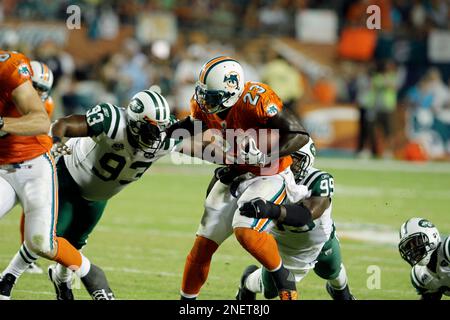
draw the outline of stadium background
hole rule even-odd
[[[27,1],[5,0],[0,3],[0,48],[20,51],[47,63],[56,75],[52,95],[56,101],[55,117],[80,112],[102,100],[125,106],[135,92],[152,86],[166,96],[179,118],[188,114],[188,102],[201,66],[208,59],[221,54],[232,55],[242,62],[248,79],[269,83],[279,93],[286,105],[297,113],[318,144],[317,166],[334,174],[336,190],[333,214],[335,218],[352,289],[358,299],[416,299],[410,283],[407,264],[401,260],[396,248],[397,230],[402,222],[411,216],[424,216],[433,221],[443,234],[450,234],[450,224],[447,211],[450,203],[450,93],[450,62],[449,1],[420,1],[349,1],[265,0],[227,1],[201,0],[192,1],[152,0],[106,1]],[[141,181],[129,187],[110,202],[103,219],[89,240],[85,253],[104,268],[119,299],[177,299],[185,257],[189,250],[202,212],[202,200],[214,167],[210,165],[174,165],[169,157],[151,167]],[[231,237],[215,256],[208,281],[202,292],[201,299],[233,299],[242,269],[253,261]],[[4,268],[19,246],[19,214],[17,209],[0,222],[0,267]],[[53,299],[52,286],[45,276],[26,274],[17,285],[13,299]],[[328,299],[323,282],[311,273],[299,287],[301,297],[308,299]],[[380,29],[371,30],[366,26],[372,14],[366,11],[370,5],[377,5],[381,12]],[[77,21],[70,18],[78,9],[69,5],[77,5],[81,14],[80,28],[71,29]],[[361,127],[368,138],[362,149],[358,141]],[[382,133],[385,123],[393,123],[387,135]],[[77,298],[88,298],[83,290],[76,290]]]

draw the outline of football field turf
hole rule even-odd
[[[450,164],[439,164],[416,165],[390,161],[376,161],[319,159],[316,164],[318,168],[329,171],[334,177],[336,192],[334,197],[333,212],[352,291],[357,299],[418,299],[409,281],[409,266],[400,258],[396,245],[398,228],[406,219],[416,216],[422,216],[432,221],[443,235],[450,234]],[[92,234],[84,251],[91,261],[103,268],[118,299],[178,299],[185,258],[192,245],[201,215],[205,191],[214,168],[210,165],[177,166],[166,163],[156,163],[141,180],[129,186],[109,202],[102,220]],[[240,247],[234,237],[230,237],[219,249],[213,259],[208,280],[201,292],[200,299],[233,299],[243,269],[256,261]],[[0,221],[0,270],[4,269],[19,247],[19,209],[17,208]],[[12,299],[54,299],[53,287],[46,274],[34,275],[25,273],[20,279],[13,292]],[[298,286],[301,299],[330,299],[325,290],[325,282],[312,272]],[[74,292],[77,299],[90,299],[82,287]],[[46,268],[50,262],[40,258],[39,264]]]

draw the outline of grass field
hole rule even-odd
[[[442,234],[450,234],[450,164],[415,165],[395,162],[322,159],[317,162],[317,166],[334,174],[336,186],[333,215],[341,241],[344,261],[348,271],[351,289],[358,299],[418,299],[409,281],[409,266],[400,259],[395,243],[399,226],[409,217],[418,216],[426,217],[435,223]],[[177,299],[186,255],[190,250],[202,212],[202,203],[213,168],[206,165],[178,166],[162,163],[153,166],[141,181],[131,185],[109,202],[104,217],[90,238],[84,252],[93,262],[103,267],[107,274],[118,299]],[[220,248],[214,257],[208,280],[201,293],[200,299],[233,299],[242,271],[246,266],[256,262],[239,245],[234,238],[229,238]],[[0,270],[4,268],[19,247],[19,210],[17,208],[0,222]],[[54,299],[53,287],[46,275],[24,274],[13,291],[12,299]],[[325,283],[311,272],[298,287],[301,299],[330,299],[324,288]],[[377,266],[381,272],[380,289],[367,289],[370,266]],[[77,299],[90,299],[82,287],[74,292]],[[47,267],[50,262],[40,259],[41,266]]]

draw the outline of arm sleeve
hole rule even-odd
[[[416,290],[417,293],[421,295],[423,295],[427,293],[429,293],[427,288],[425,286],[421,281],[420,279],[421,277],[419,268],[416,266],[414,266],[411,270],[410,277],[411,279],[411,283]]]
[[[102,134],[104,134],[113,139],[114,139],[117,133],[119,125],[120,118],[120,114],[118,108],[110,104],[103,103],[93,107],[86,112],[86,120],[88,127],[88,135],[92,137],[97,137]]]
[[[24,56],[25,55],[9,52],[0,55],[0,85],[2,89],[6,91],[11,92],[25,82],[31,80],[32,72],[29,59]]]
[[[260,94],[260,98],[257,103],[256,108],[257,117],[259,123],[266,124],[269,119],[277,114],[282,111],[283,105],[281,99],[267,86],[265,86],[265,92]]]
[[[306,225],[312,221],[312,216],[310,210],[304,206],[301,203],[299,204],[283,205],[286,211],[286,215],[282,221],[280,221],[282,224],[295,227],[300,227]]]

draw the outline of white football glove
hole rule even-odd
[[[71,148],[61,141],[54,144],[53,145],[51,149],[51,153],[53,157],[57,160],[59,157],[72,154],[72,152]]]
[[[258,166],[263,167],[267,164],[268,156],[258,149],[256,142],[252,137],[246,136],[239,144],[238,160],[243,161],[243,163],[250,165],[254,165]]]

